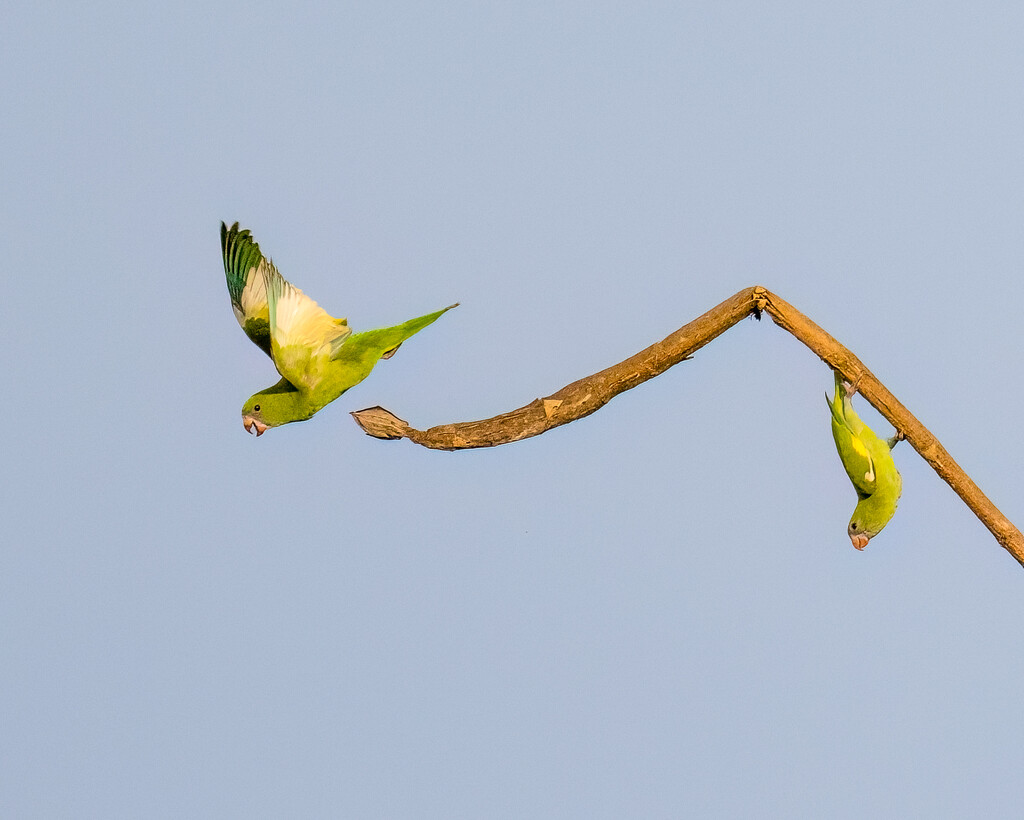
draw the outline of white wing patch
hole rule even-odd
[[[269,260],[264,260],[261,271],[269,304],[269,316],[272,344],[277,349],[293,346],[304,347],[314,354],[325,346],[352,333],[345,319],[336,319],[323,310],[317,303],[284,279]]]
[[[264,268],[269,264],[266,260],[262,259],[259,265],[250,268],[246,276],[246,283],[240,295],[240,307],[233,305],[235,315],[243,329],[246,319],[257,318],[268,318],[267,292]]]

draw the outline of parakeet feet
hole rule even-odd
[[[858,391],[859,384],[863,374],[859,374],[855,380],[852,383],[844,379],[843,381],[844,389],[847,398],[852,398]]]

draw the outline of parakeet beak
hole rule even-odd
[[[862,532],[850,536],[852,544],[857,550],[863,550],[867,545],[870,539],[870,536]]]
[[[258,438],[268,427],[268,425],[262,423],[250,416],[243,416],[243,423],[247,432],[254,433]]]

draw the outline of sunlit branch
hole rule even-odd
[[[789,332],[857,387],[857,391],[893,425],[988,528],[1000,544],[1024,566],[1024,535],[998,510],[930,432],[893,395],[854,354],[798,310],[763,287],[753,287],[741,291],[665,338],[622,362],[570,384],[547,397],[539,399],[513,411],[484,420],[441,425],[418,431],[383,407],[374,407],[351,414],[368,435],[384,439],[406,438],[427,448],[450,450],[496,446],[535,436],[593,413],[617,395],[660,374],[685,359],[747,316],[767,313],[777,325]]]

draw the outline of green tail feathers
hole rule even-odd
[[[382,358],[389,358],[403,342],[434,322],[450,309],[457,307],[458,302],[443,309],[405,322],[400,325],[355,333],[347,337],[332,358],[336,360],[350,358],[362,358],[368,355],[374,356],[374,360]]]

